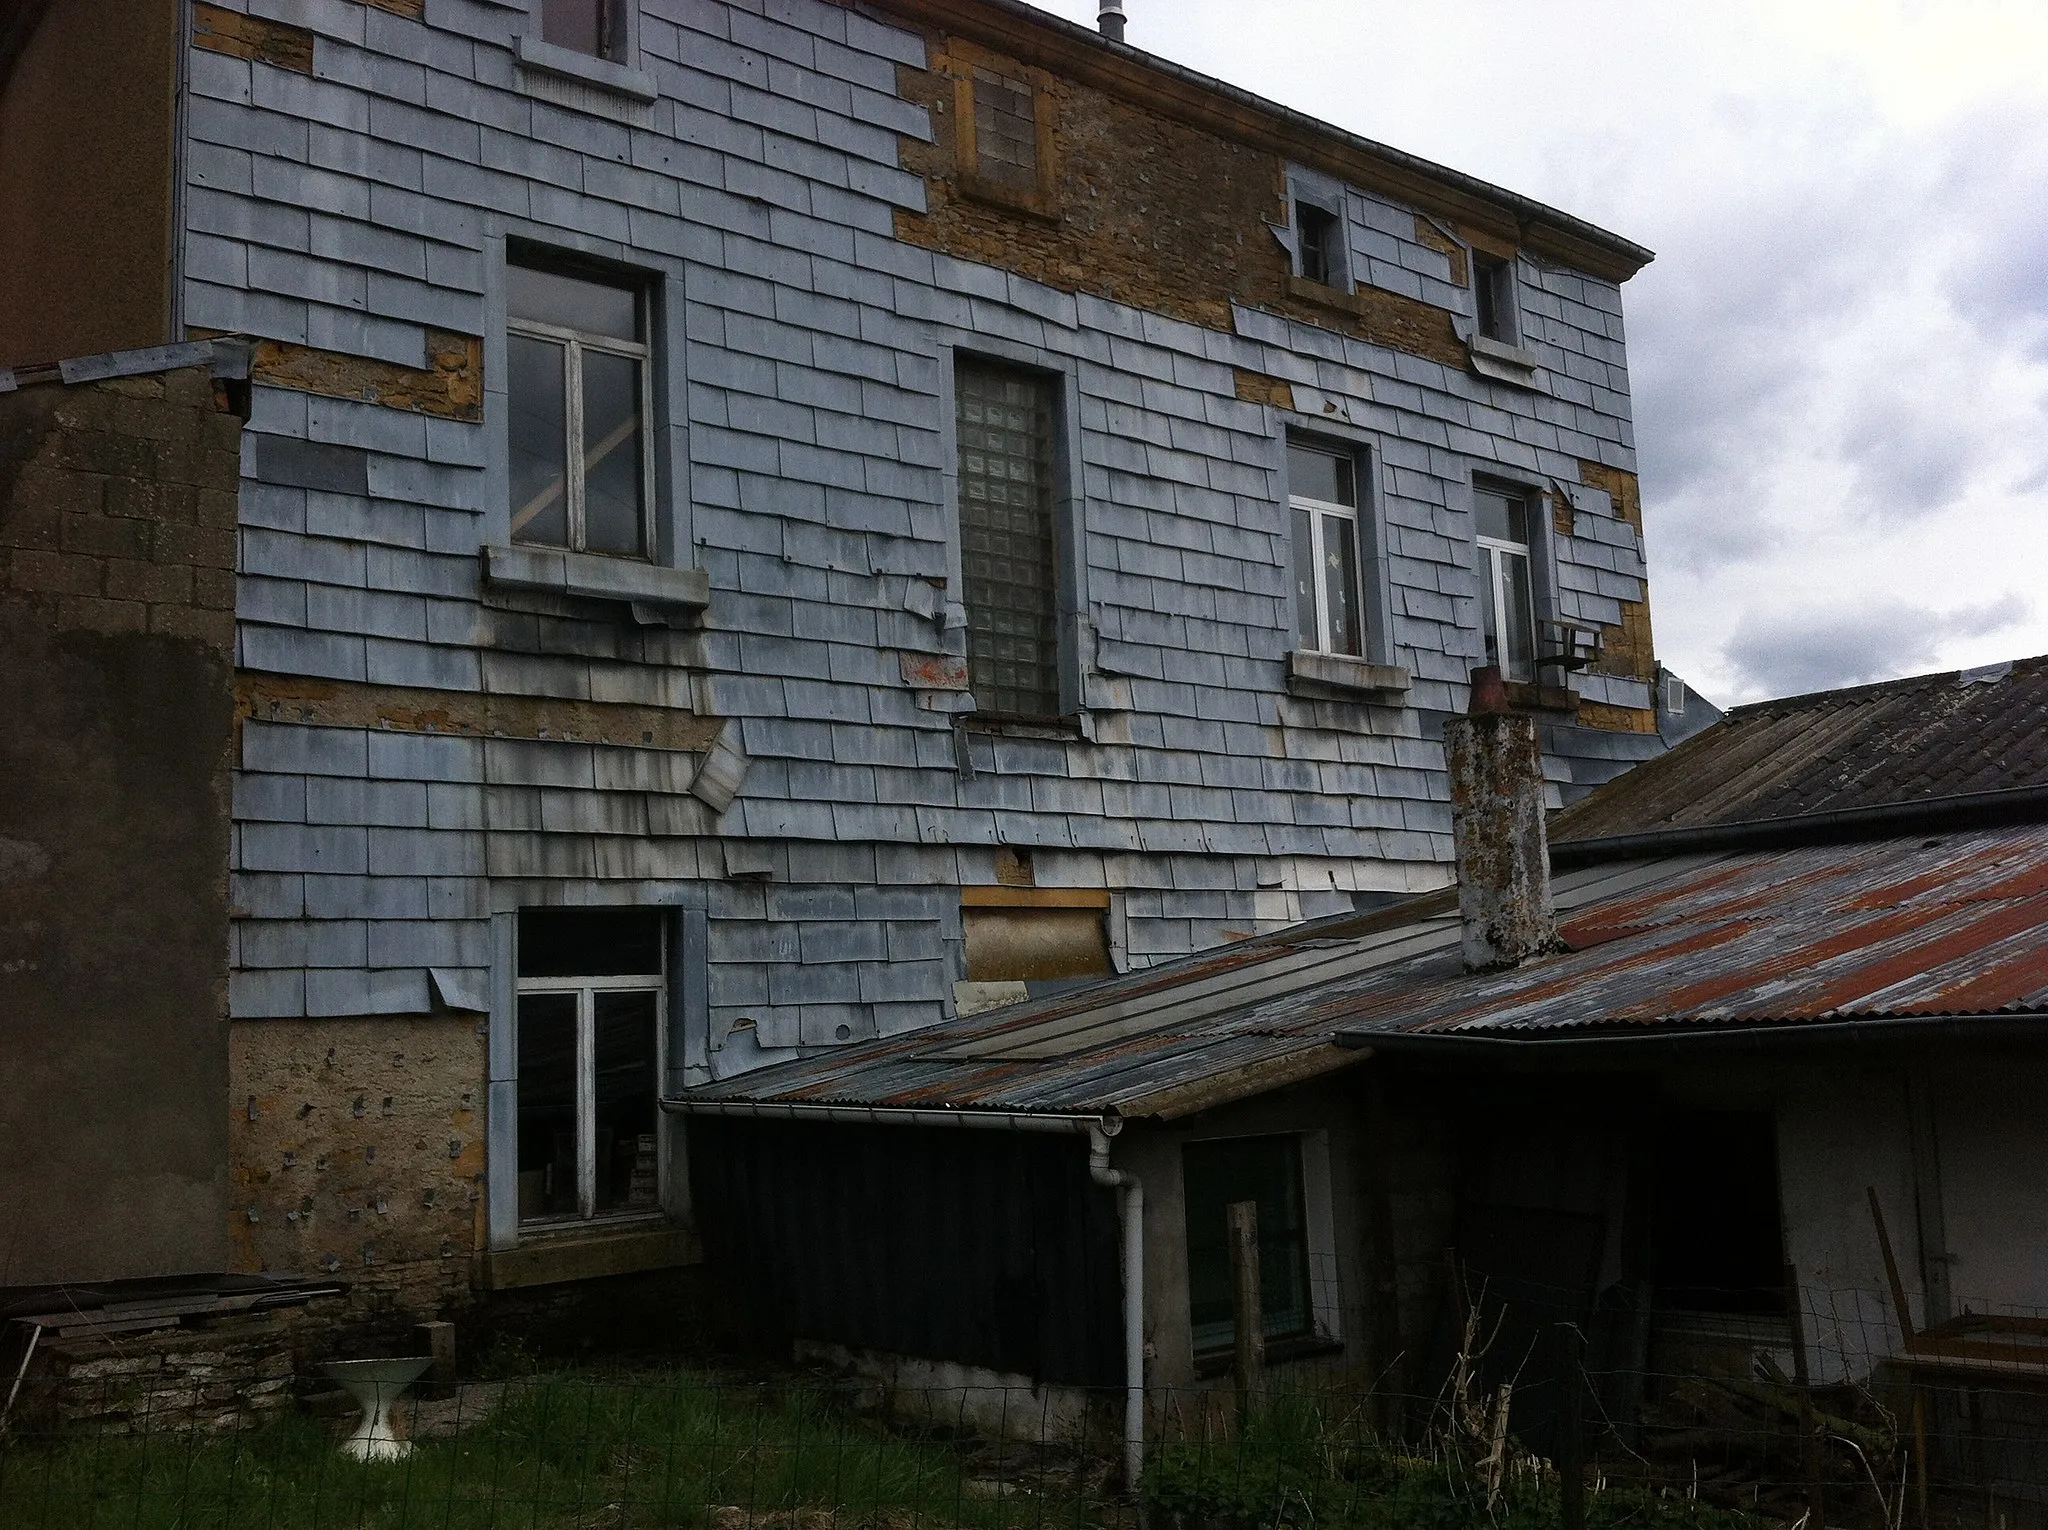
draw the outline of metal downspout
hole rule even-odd
[[[1144,1293],[1143,1226],[1144,1200],[1142,1183],[1134,1174],[1109,1167],[1110,1132],[1099,1125],[1090,1126],[1089,1174],[1094,1182],[1121,1192],[1122,1234],[1120,1242],[1123,1297],[1125,1366],[1124,1471],[1126,1487],[1135,1494],[1143,1471],[1145,1452]]]

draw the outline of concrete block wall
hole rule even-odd
[[[936,235],[939,185],[913,169],[944,135],[925,102],[933,39],[827,0],[640,0],[636,86],[615,91],[519,63],[526,8],[496,0],[434,0],[419,18],[356,0],[229,0],[254,25],[287,31],[304,69],[192,49],[182,298],[190,326],[262,337],[242,461],[237,662],[264,694],[246,698],[236,799],[234,1017],[247,1023],[471,1011],[501,976],[490,916],[539,903],[688,904],[709,916],[701,1064],[717,1072],[943,1019],[963,970],[958,888],[995,882],[998,851],[1029,848],[1039,885],[1110,889],[1115,953],[1133,967],[1446,878],[1452,851],[1440,731],[1481,651],[1469,485],[1475,472],[1506,474],[1568,509],[1544,535],[1556,614],[1611,625],[1645,598],[1641,535],[1602,486],[1633,470],[1618,287],[1525,258],[1519,302],[1540,385],[1517,389],[1318,321],[1310,310],[1206,294],[1203,323],[1129,285],[1116,296]],[[644,621],[621,603],[487,584],[480,549],[505,540],[502,267],[508,238],[645,271],[653,298],[662,561],[705,571],[712,596],[701,623]],[[950,358],[956,350],[1029,361],[1060,375],[1073,405],[1085,610],[1072,639],[1086,707],[1079,737],[960,730],[958,693],[920,683],[964,651],[945,606],[952,532]],[[1288,686],[1292,623],[1283,443],[1288,428],[1319,429],[1372,451],[1388,604],[1383,658],[1413,676],[1405,695],[1311,696]],[[1353,191],[1358,274],[1445,323],[1470,316],[1449,255],[1420,239],[1415,210]],[[1546,736],[1559,792],[1612,762],[1614,734],[1560,724]],[[440,336],[480,342],[479,409],[434,386]],[[1162,166],[1158,207],[1197,209],[1202,161]],[[1620,677],[1591,678],[1584,694],[1615,709],[1646,705]],[[731,800],[705,788],[715,753],[742,776]]]

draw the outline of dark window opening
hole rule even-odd
[[[1057,572],[1054,513],[1054,432],[1058,401],[1058,382],[1044,374],[962,359],[956,373],[960,527],[970,683],[980,712],[1022,718],[1054,718],[1060,713],[1056,600]]]
[[[976,66],[973,70],[974,135],[976,170],[985,178],[1027,191],[1037,189],[1039,176],[1035,91],[1028,83]]]
[[[1230,1262],[1228,1207],[1235,1202],[1252,1201],[1257,1207],[1262,1328],[1265,1341],[1310,1335],[1314,1326],[1309,1284],[1309,1262],[1299,1136],[1289,1135],[1192,1144],[1183,1149],[1183,1180],[1191,1326],[1196,1353],[1226,1350],[1235,1344],[1234,1292]]]
[[[541,0],[542,39],[549,44],[591,56],[622,63],[626,52],[619,0]]]
[[[1295,204],[1296,235],[1299,249],[1300,273],[1305,279],[1325,286],[1340,287],[1343,283],[1346,269],[1343,254],[1343,223],[1337,215],[1313,204],[1298,200]]]
[[[658,1108],[663,958],[660,913],[650,910],[532,910],[520,914],[517,1023],[517,1210],[521,1223],[571,1222],[624,1213],[651,1213],[660,1206]]]
[[[1784,1312],[1784,1263],[1773,1117],[1761,1112],[1697,1112],[1678,1116],[1667,1125],[1658,1144],[1652,1265],[1654,1287],[1661,1305],[1685,1311],[1773,1315]]]
[[[1513,344],[1517,340],[1513,314],[1512,266],[1509,262],[1475,252],[1472,265],[1476,326],[1482,336],[1506,344]]]

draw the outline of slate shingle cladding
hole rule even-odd
[[[435,968],[486,989],[492,912],[542,902],[694,903],[710,916],[703,1059],[728,1070],[776,1049],[904,1031],[945,1017],[960,964],[959,887],[992,882],[998,846],[1032,848],[1038,881],[1117,890],[1117,954],[1137,966],[1348,905],[1354,893],[1433,887],[1448,875],[1450,828],[1439,731],[1480,651],[1468,492],[1474,470],[1511,473],[1571,502],[1547,563],[1555,615],[1615,627],[1646,588],[1641,535],[1581,469],[1634,470],[1618,286],[1550,263],[1522,262],[1522,336],[1542,362],[1542,386],[1523,391],[1260,307],[1230,306],[1227,331],[1035,281],[898,237],[929,203],[901,148],[934,138],[933,117],[897,92],[928,60],[923,36],[824,0],[647,0],[638,27],[651,103],[520,66],[511,45],[526,12],[491,0],[443,0],[420,21],[350,0],[306,0],[289,19],[314,34],[313,73],[192,51],[183,304],[187,323],[418,368],[432,332],[483,337],[485,405],[481,424],[257,382],[244,459],[238,657],[243,670],[315,681],[681,708],[724,721],[747,770],[729,807],[700,787],[701,755],[617,742],[312,725],[274,708],[248,717],[237,792],[235,1016],[420,1012],[436,1003]],[[502,258],[508,237],[649,271],[657,287],[663,560],[708,573],[712,604],[702,628],[628,619],[619,604],[486,586],[478,551],[503,536]],[[953,529],[947,347],[1035,359],[1074,391],[1086,607],[1070,632],[1087,717],[1080,738],[955,731],[956,694],[905,679],[963,650],[941,593]],[[1290,592],[1281,443],[1289,420],[1370,441],[1376,457],[1388,660],[1413,676],[1406,695],[1342,699],[1289,692]],[[1349,230],[1360,283],[1455,313],[1469,300],[1410,207],[1354,189]],[[1571,791],[1659,748],[1655,734],[1548,729],[1551,779]],[[1639,679],[1583,676],[1588,702],[1649,707]],[[1288,384],[1295,413],[1239,397],[1242,372]]]

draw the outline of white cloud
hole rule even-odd
[[[2048,651],[2048,606],[2004,603],[2048,566],[2048,163],[2048,102],[2037,82],[2048,47],[2048,8],[2033,0],[1658,0],[1439,1],[1426,7],[1316,0],[1127,0],[1132,42],[1354,130],[1537,197],[1655,248],[1660,257],[1624,290],[1659,655],[1717,700],[1753,699],[1800,677],[1876,676]],[[1044,8],[1089,24],[1095,0],[1050,0]],[[1886,641],[1871,612],[1907,623]],[[1811,645],[1808,667],[1772,655]]]
[[[2007,631],[2029,618],[2031,607],[2025,598],[2012,592],[1981,605],[1942,612],[1891,597],[1879,597],[1865,604],[1820,610],[1754,611],[1743,617],[1724,647],[1724,660],[1751,696],[1777,697],[1858,684],[1936,668],[1944,642],[1954,637],[1984,637]]]

